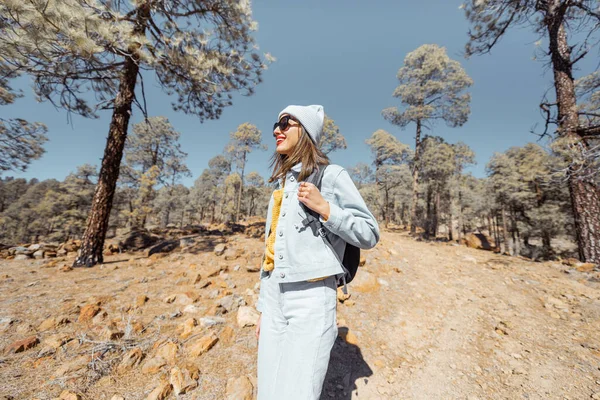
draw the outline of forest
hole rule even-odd
[[[100,112],[112,113],[102,164],[78,165],[64,181],[13,178],[10,171],[24,171],[32,161],[41,158],[49,135],[43,121],[29,121],[9,114],[0,119],[0,242],[3,248],[32,243],[58,243],[81,239],[81,248],[73,266],[91,266],[102,262],[106,237],[114,237],[118,230],[149,230],[219,223],[238,223],[264,217],[272,187],[268,178],[246,168],[249,153],[267,148],[262,137],[270,137],[270,132],[261,132],[251,120],[236,127],[222,153],[215,155],[189,188],[180,182],[190,174],[178,131],[165,116],[147,115],[143,76],[152,72],[163,91],[174,97],[173,109],[205,120],[219,118],[224,108],[232,105],[232,93],[251,95],[274,59],[268,53],[260,54],[253,47],[255,26],[249,2],[218,0],[206,2],[118,2],[77,0],[42,2],[3,1],[0,7],[0,105],[10,104],[29,94],[13,89],[10,82],[21,76],[32,77],[34,95],[65,112],[92,118]],[[523,26],[534,30],[550,44],[545,56],[553,77],[553,90],[540,95],[540,110],[547,120],[543,130],[531,135],[531,143],[496,153],[486,162],[486,177],[476,177],[466,171],[475,161],[475,152],[451,132],[468,121],[471,111],[470,88],[475,82],[442,45],[424,44],[407,54],[397,73],[398,86],[392,92],[398,106],[381,110],[381,122],[414,132],[414,142],[404,143],[382,128],[363,134],[371,152],[371,163],[345,165],[381,225],[389,229],[405,229],[422,240],[461,241],[469,232],[484,235],[497,252],[540,259],[574,256],[585,262],[600,263],[600,74],[596,70],[575,79],[578,62],[598,51],[592,38],[600,25],[600,16],[594,1],[503,1],[470,1],[462,6],[470,26],[464,56],[494,57],[489,52],[508,30]],[[327,118],[321,146],[326,154],[345,151],[346,141],[332,114]],[[143,114],[143,123],[129,124],[133,111]]]

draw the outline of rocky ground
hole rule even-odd
[[[385,232],[377,248],[363,253],[367,261],[350,287],[351,297],[338,304],[339,337],[334,347],[322,399],[600,399],[600,274],[591,266],[570,266],[555,262],[538,263],[446,243],[418,242],[403,233]],[[258,295],[258,266],[262,252],[262,240],[239,234],[224,237],[206,235],[194,247],[145,257],[142,252],[107,256],[103,266],[71,269],[73,255],[52,259],[0,260],[0,399],[253,399],[255,388],[257,342],[253,331],[257,315],[253,308]]]

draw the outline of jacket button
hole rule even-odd
[[[295,180],[295,179],[292,175],[290,178],[291,183],[292,182],[296,181]]]
[[[289,194],[287,192],[285,195],[285,198],[288,198]]]
[[[284,278],[285,277],[285,273],[281,272],[280,275],[281,278]]]
[[[279,254],[279,259],[283,259],[283,255],[281,254]]]
[[[282,215],[282,217],[285,217],[286,216],[286,212],[283,212]]]
[[[281,237],[283,236],[283,232],[281,230],[279,233],[280,238]]]

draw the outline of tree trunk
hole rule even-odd
[[[463,234],[464,227],[463,226],[463,213],[462,198],[462,194],[459,190],[458,203],[458,239],[459,243],[461,242]]]
[[[95,191],[90,212],[78,257],[74,261],[73,267],[85,266],[90,267],[103,261],[103,248],[113,199],[119,174],[119,170],[126,138],[128,125],[131,114],[131,108],[135,95],[135,87],[139,69],[137,49],[132,46],[129,50],[131,56],[125,58],[125,64],[120,78],[119,89],[114,101],[114,108],[98,181]],[[145,26],[150,14],[150,5],[146,3],[140,6],[137,11],[137,21],[133,31],[137,34],[143,35],[145,31]]]
[[[161,222],[161,228],[165,228],[169,223],[170,217],[170,207],[166,207],[168,208],[164,211],[163,216]]]
[[[435,209],[434,213],[433,230],[433,234],[434,238],[438,236],[439,226],[440,201],[440,196],[439,191],[435,193],[435,205],[434,203]]]
[[[424,234],[426,239],[428,239],[431,233],[432,211],[432,196],[431,185],[428,185],[427,189],[426,200],[426,210],[425,221]]]
[[[495,211],[494,221],[495,227],[495,236],[496,246],[499,252],[503,251],[501,247],[500,230],[498,218],[498,214],[496,209]]]
[[[419,179],[419,172],[418,165],[421,142],[421,132],[422,128],[420,120],[417,120],[415,149],[413,170],[412,195],[412,200],[410,230],[410,232],[413,236],[416,232],[417,210],[418,201]]]
[[[558,136],[569,139],[571,150],[578,155],[571,160],[568,175],[569,190],[571,199],[577,240],[580,259],[585,262],[600,263],[600,189],[593,181],[594,172],[585,159],[585,152],[589,146],[587,142],[581,138],[577,131],[579,125],[574,82],[572,71],[571,49],[568,44],[564,21],[565,17],[566,7],[561,7],[560,0],[554,0],[548,4],[545,21],[549,35],[549,49],[552,62],[558,112]]]
[[[518,228],[516,214],[514,210],[515,209],[511,210],[512,227],[513,247],[513,254],[519,256],[520,254],[520,233]]]
[[[550,233],[546,230],[545,229],[542,233],[542,239],[543,251],[545,256],[548,256],[552,255],[553,251],[551,245],[551,237]]]
[[[508,240],[508,231],[507,226],[508,226],[506,218],[506,213],[504,205],[502,205],[501,212],[502,217],[503,229],[502,235],[503,237],[504,249],[503,253],[507,253],[507,251],[510,255],[514,255],[512,254],[513,248],[512,250],[512,245]]]
[[[450,197],[449,213],[447,226],[448,228],[448,240],[451,241],[453,240],[453,223],[452,204],[452,200]]]
[[[244,181],[244,174],[246,159],[246,154],[244,153],[242,161],[241,174],[241,179],[239,193],[237,201],[235,216],[235,222],[237,223],[239,220],[239,215],[241,207],[241,202],[243,193]]]
[[[383,209],[384,213],[384,220],[385,228],[388,228],[390,219],[389,206],[389,187],[388,189],[387,186],[384,189],[384,205]]]

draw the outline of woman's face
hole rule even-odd
[[[276,142],[276,152],[283,155],[290,155],[298,142],[301,134],[301,124],[285,113],[280,119],[276,125],[273,132]]]

